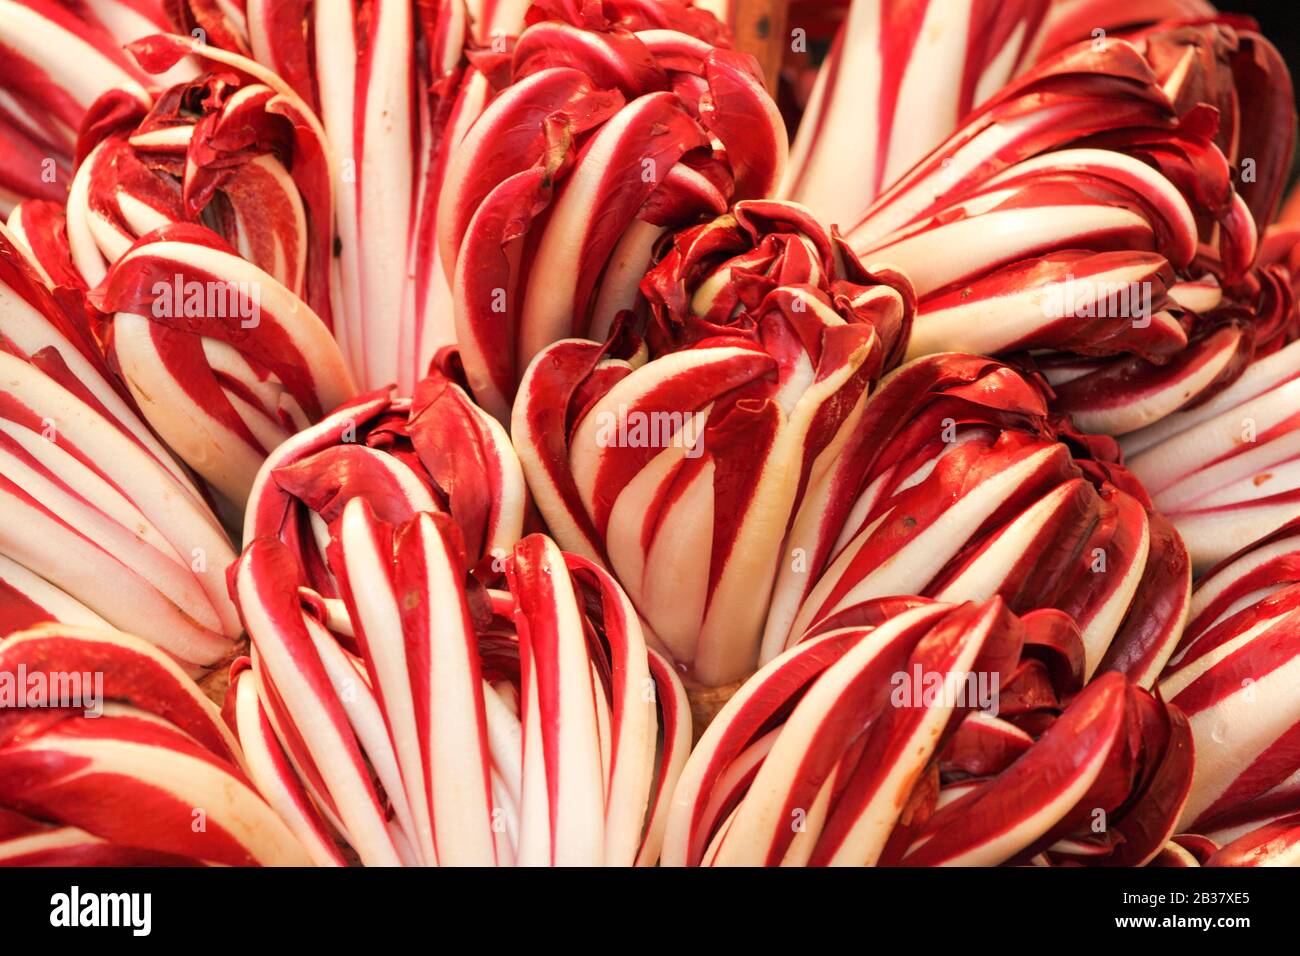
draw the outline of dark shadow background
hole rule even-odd
[[[1294,0],[1218,0],[1216,5],[1224,11],[1247,14],[1259,21],[1263,33],[1276,45],[1287,60],[1294,78],[1300,72],[1300,5]]]

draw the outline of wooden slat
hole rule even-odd
[[[787,28],[788,18],[788,0],[733,0],[735,12],[732,25],[736,47],[755,56],[763,69],[769,89],[774,93],[779,79],[781,66],[789,39]]]

